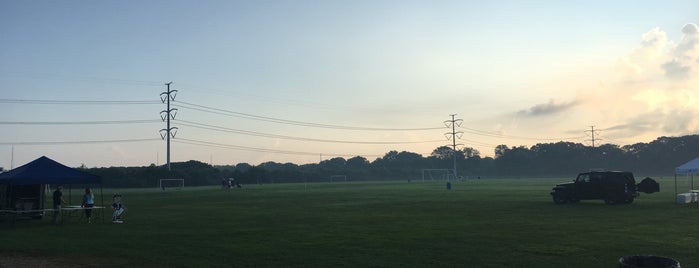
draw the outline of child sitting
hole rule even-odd
[[[122,196],[121,194],[115,194],[113,195],[113,199],[112,208],[114,209],[112,221],[114,223],[122,223],[124,222],[120,220],[120,216],[126,211],[126,207],[123,206],[121,202]]]

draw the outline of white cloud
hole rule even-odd
[[[678,43],[668,39],[666,32],[658,28],[653,28],[641,36],[641,41],[639,46],[617,60],[616,65],[616,75],[610,83],[612,90],[601,90],[599,99],[608,101],[597,103],[595,108],[600,109],[599,118],[609,126],[606,130],[616,139],[627,140],[643,137],[651,138],[667,135],[684,135],[697,132],[699,128],[699,105],[697,105],[699,82],[698,76],[699,64],[699,28],[695,23],[685,24],[682,30],[683,35]]]
[[[667,44],[667,34],[663,31],[656,27],[647,32],[642,35],[641,46],[644,48],[651,48],[657,51],[663,50]]]
[[[683,34],[680,41],[676,43],[667,39],[667,33],[658,28],[654,28],[642,35],[641,39],[640,46],[634,49],[627,55],[621,57],[617,62],[617,70],[624,81],[635,80],[649,80],[656,84],[670,84],[674,82],[662,81],[658,79],[658,75],[662,75],[673,80],[677,80],[690,79],[696,76],[696,71],[699,67],[695,59],[699,58],[699,27],[693,23],[685,24],[682,30]],[[632,73],[634,77],[629,77]]]
[[[685,25],[682,29],[683,36],[678,44],[670,47],[672,51],[672,59],[662,64],[661,67],[665,70],[665,74],[668,78],[681,80],[689,78],[692,73],[692,65],[696,65],[697,61],[693,60],[699,56],[699,28],[696,24],[690,23]]]

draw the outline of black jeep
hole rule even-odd
[[[557,184],[551,193],[553,200],[556,204],[575,203],[581,200],[602,199],[607,204],[614,204],[621,203],[628,204],[633,202],[635,198],[639,196],[639,192],[649,193],[659,192],[659,184],[651,178],[647,178],[636,184],[633,174],[631,172],[611,171],[595,171],[593,172],[580,173],[573,182]]]

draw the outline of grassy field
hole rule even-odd
[[[531,179],[527,180],[474,180],[456,183],[449,192],[443,183],[394,182],[254,185],[228,191],[213,186],[161,192],[155,189],[121,190],[128,210],[123,224],[110,224],[111,210],[107,210],[105,222],[88,224],[74,219],[56,227],[48,221],[19,221],[12,227],[5,221],[0,229],[0,258],[17,261],[42,260],[54,266],[165,267],[512,267],[618,267],[617,260],[625,255],[657,255],[675,258],[685,267],[699,267],[697,239],[699,211],[698,205],[677,205],[673,203],[674,185],[671,179],[661,180],[661,193],[643,195],[631,205],[607,206],[601,201],[585,201],[572,205],[554,205],[549,194],[552,184],[568,180]],[[109,196],[114,190],[104,190]]]

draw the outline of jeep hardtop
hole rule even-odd
[[[553,188],[551,193],[553,200],[556,204],[572,203],[576,203],[582,200],[592,200],[599,199],[604,200],[606,204],[615,204],[619,203],[628,204],[633,202],[635,198],[639,196],[639,192],[650,193],[659,192],[659,184],[651,178],[646,178],[637,185],[632,172],[624,171],[592,171],[578,174],[577,178],[571,182],[558,184]]]

